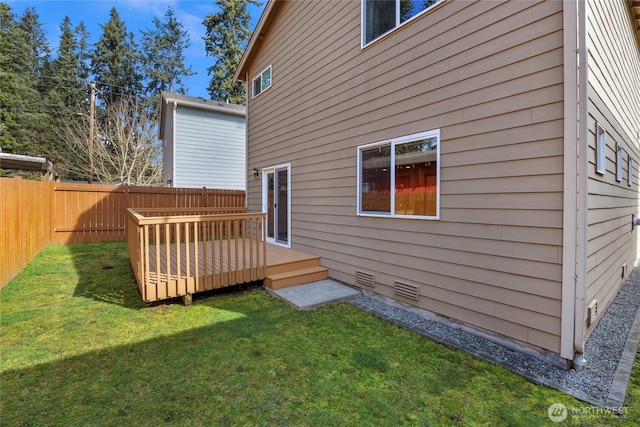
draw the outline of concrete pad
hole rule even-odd
[[[342,284],[330,279],[323,280],[295,286],[275,290],[265,287],[268,293],[292,305],[300,310],[311,310],[324,305],[347,301],[356,296],[360,295],[361,291]]]

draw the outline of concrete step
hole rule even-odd
[[[328,275],[328,269],[320,266],[316,266],[312,267],[304,268],[273,274],[268,274],[264,281],[265,286],[271,289],[279,289],[327,279]]]

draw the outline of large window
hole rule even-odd
[[[252,97],[256,98],[255,97],[267,89],[271,86],[271,76],[272,68],[270,64],[260,75],[253,79],[253,90]]]
[[[436,4],[443,0],[362,0],[362,45],[364,46],[374,40]]]
[[[435,130],[393,139],[389,141],[381,142],[358,147],[358,215],[364,215],[438,219],[439,215],[439,130]]]

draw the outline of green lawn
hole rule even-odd
[[[538,386],[504,369],[434,343],[422,337],[379,320],[347,304],[324,307],[312,312],[299,312],[255,287],[198,296],[190,308],[174,302],[148,306],[141,303],[123,243],[52,246],[41,253],[20,275],[0,292],[0,345],[2,350],[0,386],[0,424],[8,426],[33,425],[73,426],[140,425],[264,425],[321,426],[476,425],[499,426],[553,425],[546,414],[550,404],[561,403],[570,409],[590,406],[549,388]],[[627,416],[569,416],[563,425],[640,425],[640,368],[636,362],[626,399]]]

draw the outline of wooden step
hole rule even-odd
[[[328,276],[328,269],[318,265],[312,267],[299,269],[273,274],[268,274],[264,281],[264,285],[272,289],[279,289],[326,279]]]
[[[291,260],[284,261],[276,264],[267,265],[266,275],[269,276],[288,272],[293,271],[306,269],[320,266],[320,257],[308,255],[304,258],[300,258]]]

